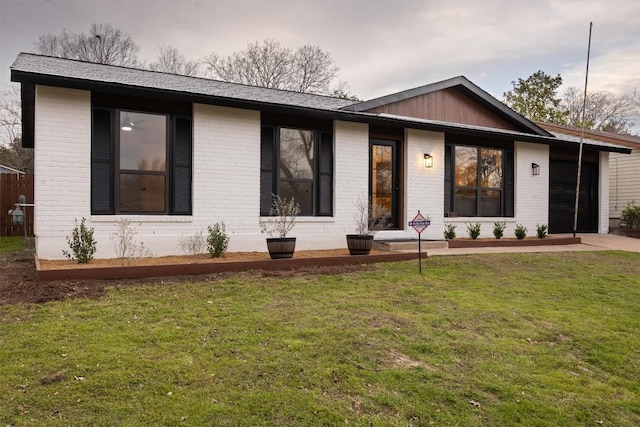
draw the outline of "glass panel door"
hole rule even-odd
[[[388,224],[390,228],[398,229],[398,196],[399,192],[398,171],[398,155],[397,151],[398,145],[398,141],[372,139],[370,146],[370,197],[372,208],[372,212],[375,216],[386,214],[389,218]]]

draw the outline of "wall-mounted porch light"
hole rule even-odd
[[[424,155],[424,166],[425,168],[429,168],[433,167],[433,158],[430,154],[426,153]]]
[[[538,164],[534,163],[531,164],[532,170],[532,175],[537,176],[535,175],[540,175],[540,167]]]

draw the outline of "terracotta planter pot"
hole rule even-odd
[[[369,255],[372,248],[373,242],[373,235],[365,235],[354,234],[346,236],[348,248],[351,255]]]
[[[295,250],[296,238],[266,238],[267,245],[271,259],[283,259],[292,258]]]

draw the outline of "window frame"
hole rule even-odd
[[[139,110],[122,108],[115,108],[115,124],[114,141],[115,145],[114,162],[114,208],[115,214],[132,215],[164,215],[169,214],[170,208],[170,191],[172,183],[169,178],[171,168],[173,164],[170,147],[172,143],[171,138],[172,130],[170,114],[166,113]],[[121,126],[122,120],[121,116],[122,112],[163,116],[165,119],[165,168],[164,172],[154,171],[123,169],[120,166],[121,154]],[[160,211],[129,211],[120,209],[121,195],[120,179],[123,173],[132,175],[161,176],[165,177],[164,188],[164,210]]]
[[[317,216],[318,197],[319,165],[319,145],[320,131],[309,127],[293,126],[283,126],[275,126],[275,155],[274,170],[277,171],[275,178],[276,182],[275,187],[277,191],[273,194],[281,195],[281,183],[284,182],[294,183],[298,182],[303,183],[307,183],[311,182],[312,186],[312,193],[311,197],[312,213],[308,214],[301,213],[299,216]],[[281,137],[281,133],[282,129],[298,131],[308,131],[312,133],[313,137],[313,162],[312,169],[313,178],[283,178],[280,176],[281,158],[281,148],[282,144]]]
[[[334,168],[335,160],[334,155],[333,122],[313,119],[276,115],[271,115],[263,118],[261,125],[260,156],[260,201],[259,212],[262,217],[269,217],[274,195],[281,195],[280,186],[281,182],[280,173],[280,154],[281,146],[280,129],[304,130],[313,132],[314,138],[313,193],[311,202],[313,209],[311,213],[300,214],[299,216],[307,218],[318,217],[333,217],[334,201]],[[294,179],[289,182],[295,182],[312,181]]]
[[[193,212],[193,146],[194,142],[193,119],[193,104],[181,101],[162,98],[152,100],[148,98],[132,96],[123,97],[113,93],[91,92],[91,159],[90,163],[91,215],[104,216],[125,215],[148,216],[191,216]],[[163,211],[136,211],[120,210],[120,174],[129,170],[120,171],[120,112],[130,112],[165,116],[166,120],[166,135],[165,146],[166,150],[165,169],[165,205]],[[130,171],[146,175],[156,175],[151,171]]]
[[[514,141],[494,141],[488,139],[447,135],[445,146],[445,200],[444,213],[445,217],[456,216],[471,218],[514,218],[514,194],[515,190],[514,181]],[[475,186],[463,186],[457,185],[456,178],[456,146],[476,149],[476,179]],[[499,151],[501,156],[501,187],[486,187],[482,185],[481,167],[483,150]],[[456,190],[471,190],[475,192],[475,206],[473,215],[461,215],[456,206]],[[500,210],[499,215],[483,215],[482,208],[482,197],[483,191],[500,191]]]

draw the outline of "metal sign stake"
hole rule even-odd
[[[407,224],[412,227],[413,227],[418,234],[418,239],[419,261],[419,269],[420,275],[422,272],[422,263],[421,240],[421,233],[430,225],[430,221],[421,214],[419,209],[417,215],[413,218],[414,219]]]

